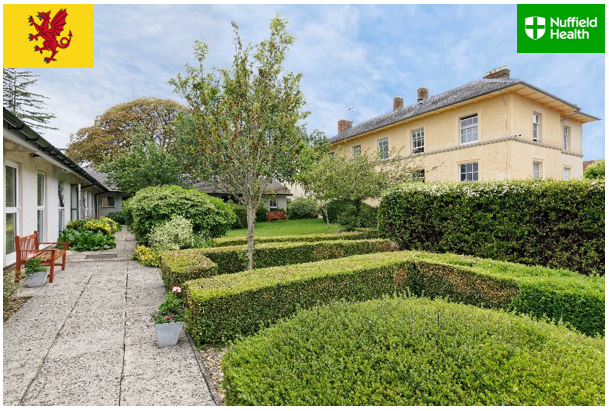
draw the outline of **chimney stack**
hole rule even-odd
[[[506,65],[500,67],[492,69],[493,70],[488,71],[484,77],[482,78],[487,79],[509,79],[510,77],[510,71]]]
[[[342,119],[338,121],[338,134],[339,134],[351,128],[352,126],[352,121]]]
[[[420,87],[417,91],[417,102],[422,102],[422,101],[427,99],[428,97],[428,89],[425,87]]]
[[[402,97],[398,96],[395,96],[393,100],[393,111],[395,111],[404,107],[404,102]]]

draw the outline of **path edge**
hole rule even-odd
[[[209,373],[204,363],[200,353],[197,348],[195,343],[191,336],[187,333],[185,333],[188,340],[196,360],[202,373],[207,386],[211,396],[216,406],[223,406],[223,405],[219,398],[217,391]]]

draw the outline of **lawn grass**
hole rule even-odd
[[[321,234],[336,233],[339,228],[338,224],[330,224],[329,230],[323,218],[315,219],[289,220],[288,221],[278,220],[267,222],[255,223],[255,237],[283,236],[307,234]],[[247,229],[234,229],[227,233],[226,237],[238,237],[247,236]]]

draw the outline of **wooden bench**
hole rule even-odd
[[[285,212],[286,211],[271,211],[266,213],[267,222],[269,222],[272,220],[286,220],[287,222],[287,216]]]
[[[69,242],[39,242],[37,230],[34,234],[27,236],[15,236],[16,265],[15,276],[15,282],[18,282],[20,278],[21,268],[28,259],[35,258],[40,258],[43,265],[50,266],[50,271],[49,282],[53,283],[54,270],[57,260],[61,259],[61,265],[62,271],[65,270],[66,254]],[[57,245],[59,244],[63,245],[63,249],[52,248],[40,249],[40,245]]]

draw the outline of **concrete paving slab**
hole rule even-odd
[[[156,344],[156,338],[150,315],[163,300],[165,293],[159,269],[143,267],[131,259],[135,242],[126,229],[117,234],[117,249],[103,252],[125,257],[109,260],[86,260],[87,255],[97,253],[69,253],[67,266],[64,272],[58,271],[54,283],[38,289],[22,290],[21,295],[31,296],[30,300],[4,324],[3,359],[3,405],[213,405],[213,401],[189,342],[183,332],[177,346],[159,349]]]

